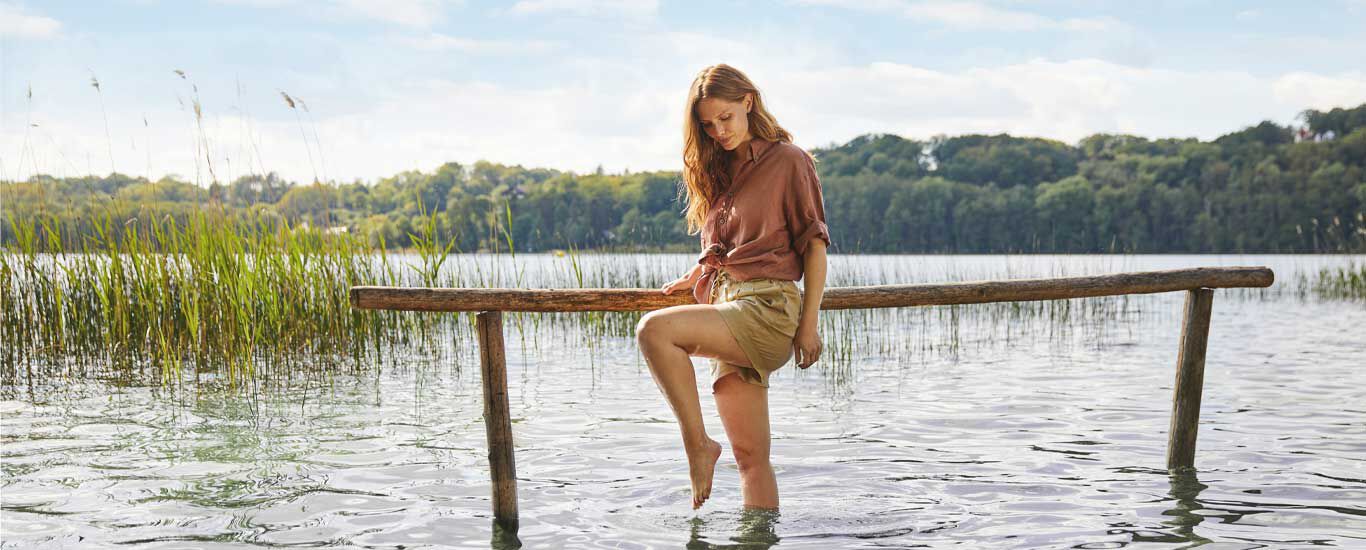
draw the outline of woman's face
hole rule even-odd
[[[733,102],[717,98],[704,98],[699,101],[696,108],[696,115],[707,135],[717,142],[726,150],[731,151],[750,139],[747,115],[749,111],[751,101],[748,94],[741,102]]]

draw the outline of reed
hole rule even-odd
[[[1314,277],[1313,281],[1309,283],[1314,293],[1319,297],[1335,299],[1361,300],[1366,299],[1366,262],[1358,263],[1354,260],[1350,260],[1347,265],[1320,268]]]
[[[79,251],[64,249],[61,228],[51,219],[10,220],[17,244],[9,254],[0,254],[0,337],[10,343],[0,354],[0,378],[8,385],[42,376],[93,377],[175,383],[221,380],[232,388],[254,378],[268,379],[293,373],[286,367],[299,364],[352,365],[393,341],[395,317],[356,313],[348,304],[347,288],[375,280],[403,284],[359,239],[257,219],[230,221],[222,210],[203,209],[181,222],[169,216],[153,221],[128,220],[119,237],[112,229],[116,222],[107,214],[94,222],[95,235],[81,240]]]
[[[105,128],[107,150],[110,161],[110,170],[111,174],[116,172],[112,151],[112,140],[109,129],[107,111],[104,106],[101,84],[92,70],[91,77],[91,86],[96,90],[100,105]]]
[[[424,211],[413,235],[418,263],[396,260],[380,237],[373,247],[365,235],[331,234],[307,225],[295,226],[270,214],[235,215],[215,206],[200,208],[180,217],[115,219],[113,212],[127,212],[126,204],[110,204],[100,217],[82,221],[81,237],[72,239],[56,216],[8,216],[7,224],[15,236],[10,250],[0,252],[0,342],[0,389],[9,390],[59,379],[105,379],[121,383],[240,387],[280,384],[341,370],[358,371],[414,352],[441,360],[460,353],[474,326],[457,316],[425,313],[359,311],[350,306],[348,288],[359,285],[471,286],[459,266],[448,270],[450,258],[477,267],[480,286],[506,286],[497,250],[485,271],[477,261],[461,257],[454,236],[443,234],[440,213]],[[508,228],[500,228],[511,252],[511,207],[503,205]],[[526,273],[514,265],[509,276],[520,282]],[[572,324],[581,321],[567,315],[557,321]]]

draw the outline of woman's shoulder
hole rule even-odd
[[[807,151],[791,142],[787,141],[775,141],[771,147],[769,153],[773,155],[778,161],[804,164],[811,161],[811,157]]]

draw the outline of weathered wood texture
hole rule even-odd
[[[1157,293],[1203,288],[1267,287],[1274,281],[1273,271],[1265,267],[1210,267],[1058,278],[923,284],[884,285],[828,288],[822,294],[821,310],[829,310],[1064,299],[1129,294]],[[423,311],[518,311],[541,312],[645,311],[695,302],[687,290],[664,296],[659,289],[481,289],[382,287],[359,286],[350,288],[352,306],[363,309]]]
[[[492,483],[493,508],[496,527],[515,534],[518,529],[517,489],[512,435],[508,399],[504,341],[502,331],[502,314],[498,311],[485,311],[476,315],[476,325],[479,341],[482,383],[484,396],[484,420],[488,445],[488,454]]]
[[[1173,411],[1170,423],[1167,462],[1167,469],[1192,468],[1195,454],[1203,381],[1204,368],[1212,306],[1213,291],[1207,287],[1188,291],[1185,303],[1178,355],[1173,400]]]

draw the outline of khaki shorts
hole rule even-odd
[[[717,273],[711,292],[711,301],[750,361],[752,367],[746,367],[713,359],[711,369],[713,388],[716,381],[731,372],[736,372],[744,381],[767,388],[769,375],[783,366],[793,357],[793,344],[801,309],[801,295],[794,281],[765,278],[736,281],[723,269]]]

